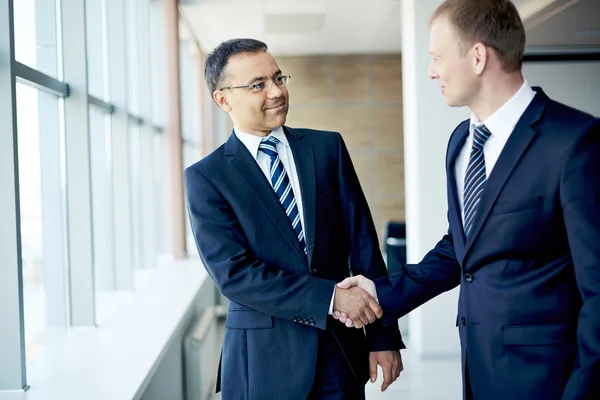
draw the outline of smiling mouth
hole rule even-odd
[[[276,111],[283,109],[285,105],[285,103],[283,103],[276,106],[267,108],[265,108],[266,112],[267,110]]]

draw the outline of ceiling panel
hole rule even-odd
[[[189,33],[197,39],[204,52],[209,52],[221,42],[236,37],[252,37],[266,42],[271,52],[278,55],[360,54],[379,53],[398,53],[401,49],[401,0],[180,0],[180,12],[189,27]],[[549,52],[556,48],[567,49],[573,51],[592,48],[600,48],[600,0],[513,0],[525,21],[527,32],[527,49],[544,49]]]

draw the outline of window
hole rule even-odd
[[[113,198],[112,179],[113,181],[110,116],[106,111],[90,105],[89,113],[90,147],[91,169],[93,237],[94,247],[94,267],[95,287],[97,291],[113,290],[116,286],[115,275],[114,233]]]
[[[59,110],[59,99],[55,96],[17,82],[18,180],[20,195],[21,241],[26,350],[26,358],[29,363],[45,349],[55,335],[66,327],[66,261],[64,203],[63,144]]]
[[[52,0],[41,1],[37,0],[19,0],[13,2],[15,38],[15,60],[54,78],[61,78],[58,66],[59,52],[57,29],[57,13],[56,2]]]

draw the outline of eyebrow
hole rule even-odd
[[[262,81],[268,79],[265,77],[255,77],[253,78],[246,83],[249,85],[250,85],[258,81]],[[273,74],[273,78],[281,74],[283,72],[279,69]]]

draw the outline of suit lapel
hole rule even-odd
[[[455,168],[456,160],[469,134],[469,122],[460,127],[449,144],[446,169],[447,173],[447,191],[449,207],[452,211],[448,216],[449,221],[452,231],[452,236],[456,245],[455,250],[459,260],[464,250],[465,243],[465,239],[460,205],[458,199],[457,184],[455,176]]]
[[[306,257],[293,229],[291,223],[274,191],[256,161],[246,148],[239,140],[233,132],[225,146],[225,155],[230,158],[229,164],[240,176],[257,198],[259,203],[264,209],[287,242],[293,248],[295,253],[306,263]]]
[[[307,254],[309,265],[311,264],[312,256],[314,248],[316,209],[316,182],[314,152],[310,144],[307,140],[303,140],[304,136],[296,130],[284,126],[284,131],[288,139],[289,144],[292,151],[297,171],[301,193],[303,209],[303,224],[308,254]]]
[[[460,260],[462,264],[485,222],[497,198],[508,179],[519,162],[526,152],[537,133],[532,127],[540,118],[548,100],[547,97],[540,88],[533,88],[538,92],[527,109],[516,125],[498,159],[485,185],[480,204],[477,211],[473,224],[472,232],[469,237],[466,243],[465,253],[462,260]]]

